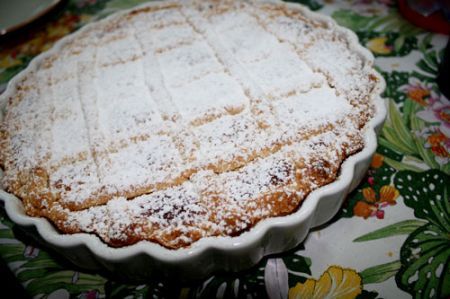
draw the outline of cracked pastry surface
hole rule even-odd
[[[168,248],[183,248],[204,237],[238,235],[265,218],[287,215],[296,211],[310,192],[337,179],[342,161],[364,147],[364,126],[374,114],[373,95],[379,83],[371,62],[363,56],[345,33],[334,24],[280,3],[253,1],[209,1],[169,1],[142,7],[108,18],[74,34],[59,50],[43,59],[37,69],[26,74],[8,101],[5,116],[0,128],[0,164],[4,170],[2,187],[22,199],[27,215],[48,218],[62,233],[94,233],[112,247],[126,246],[144,240],[158,243]]]

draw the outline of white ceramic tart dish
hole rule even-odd
[[[199,279],[219,270],[238,271],[254,265],[265,256],[294,248],[305,238],[309,230],[330,220],[338,211],[348,193],[355,188],[365,174],[377,145],[377,135],[387,114],[380,95],[385,82],[374,69],[372,55],[359,44],[354,33],[340,27],[330,18],[313,13],[302,6],[274,1],[209,1],[153,2],[119,13],[87,26],[58,42],[51,50],[36,57],[27,68],[12,80],[1,97],[0,162],[2,170],[0,197],[11,220],[79,266],[94,270],[104,269],[130,279],[143,279],[155,275]]]

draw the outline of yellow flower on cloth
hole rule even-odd
[[[370,40],[366,43],[366,47],[370,49],[373,53],[378,54],[384,55],[389,54],[392,52],[392,46],[390,46],[386,45],[387,39],[386,37],[377,37]]]
[[[1,56],[0,54],[0,68],[4,69],[15,66],[21,64],[21,62],[20,60],[15,58],[11,56]]]
[[[289,299],[305,299],[303,298],[314,299],[330,298],[337,299],[349,299],[356,298],[362,291],[362,280],[358,273],[352,269],[342,268],[338,266],[330,266],[321,276],[318,280],[312,279],[308,279],[303,283],[297,283],[297,285],[289,290]]]

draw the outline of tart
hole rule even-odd
[[[6,191],[20,199],[28,216],[48,219],[62,235],[80,233],[97,235],[108,247],[122,247],[145,241],[171,249],[187,248],[199,240],[212,237],[234,237],[251,230],[263,220],[292,214],[298,211],[310,193],[338,180],[343,162],[364,149],[368,125],[378,112],[376,103],[382,88],[382,81],[372,66],[373,61],[348,32],[339,28],[329,19],[314,15],[302,8],[272,1],[171,1],[149,4],[115,15],[86,27],[63,41],[53,50],[41,57],[9,87],[3,98],[7,102],[0,131],[0,164],[4,171],[1,183]]]

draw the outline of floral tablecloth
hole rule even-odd
[[[379,146],[366,177],[359,187],[348,198],[342,209],[332,222],[313,231],[302,244],[290,252],[264,259],[255,268],[236,274],[218,274],[194,285],[178,285],[176,281],[153,281],[140,285],[125,283],[94,273],[85,273],[22,237],[1,208],[0,211],[0,257],[6,263],[29,295],[41,298],[121,298],[125,297],[180,298],[407,298],[450,298],[450,101],[440,93],[434,81],[447,39],[445,36],[428,33],[407,23],[399,15],[394,1],[349,0],[341,3],[329,0],[299,1],[313,9],[332,16],[338,23],[355,31],[361,42],[376,55],[376,66],[386,79],[387,87],[385,93],[389,115],[379,139]],[[34,56],[51,47],[55,41],[86,24],[114,12],[144,2],[140,0],[72,0],[59,12],[38,29],[0,47],[0,91],[4,89],[9,79],[25,67]]]

